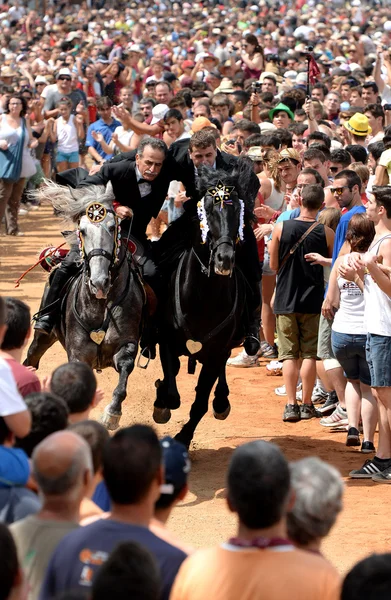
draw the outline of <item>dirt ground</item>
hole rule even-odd
[[[350,470],[361,465],[365,458],[358,450],[346,448],[344,433],[332,433],[319,425],[317,420],[292,424],[282,422],[284,399],[274,394],[274,388],[282,384],[282,377],[266,377],[265,362],[260,368],[242,369],[228,368],[228,379],[232,409],[229,418],[225,422],[216,421],[210,411],[199,426],[191,450],[192,470],[190,482],[191,492],[183,503],[175,510],[169,525],[183,540],[197,547],[214,545],[234,533],[234,519],[227,510],[225,500],[225,472],[233,449],[242,443],[256,439],[271,440],[280,446],[290,461],[314,454],[336,466],[342,474],[346,482],[344,509],[334,529],[324,544],[324,553],[341,573],[345,573],[354,563],[371,552],[390,551],[391,533],[387,527],[390,488],[365,480],[347,480],[347,475]],[[39,266],[26,277],[18,289],[14,288],[14,280],[37,259],[38,251],[47,245],[61,243],[60,224],[47,206],[20,219],[21,229],[27,234],[22,238],[0,237],[0,293],[19,297],[30,305],[33,314],[38,308],[46,276]],[[122,426],[138,422],[152,424],[152,408],[154,400],[154,381],[161,376],[160,364],[155,360],[146,371],[136,368],[129,381],[127,399],[123,409]],[[166,426],[156,426],[159,435],[174,435],[185,421],[193,398],[196,377],[186,374],[184,361],[178,382],[183,404]],[[66,355],[60,344],[55,344],[42,359],[38,375],[42,377],[49,374],[57,366],[66,361]],[[105,399],[92,416],[98,419],[116,384],[116,372],[108,370],[97,376],[98,384],[105,392]]]

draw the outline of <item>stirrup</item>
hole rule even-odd
[[[151,360],[151,352],[149,348],[150,347],[144,347],[141,351],[138,358],[136,365],[138,367],[145,370],[148,367]],[[148,354],[148,358],[142,354],[146,351]],[[147,360],[146,364],[141,364],[142,359],[143,360]]]

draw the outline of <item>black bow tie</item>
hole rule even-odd
[[[147,183],[151,184],[150,183],[148,180],[141,178],[140,178],[137,183],[138,183],[138,185],[142,184],[143,183]]]

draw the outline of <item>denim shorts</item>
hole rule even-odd
[[[391,336],[385,336],[367,333],[366,356],[371,377],[371,386],[375,388],[378,387],[391,387]]]
[[[79,153],[80,152],[76,151],[69,153],[64,153],[60,151],[57,151],[56,158],[56,163],[65,162],[74,163],[78,163],[79,161]]]
[[[348,334],[332,331],[331,338],[332,349],[336,358],[339,362],[344,371],[346,377],[350,380],[359,380],[362,384],[371,385],[371,378],[368,364],[366,358],[366,350],[365,352],[367,337],[365,334],[361,335]]]

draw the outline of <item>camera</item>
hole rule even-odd
[[[274,54],[267,54],[266,57],[266,61],[268,62],[272,62],[278,64],[280,64],[280,59],[278,55]]]
[[[384,111],[391,111],[391,104],[389,103],[385,104],[383,106]]]
[[[257,81],[255,82],[253,82],[251,88],[253,93],[259,93],[261,90],[262,86],[261,82]]]

